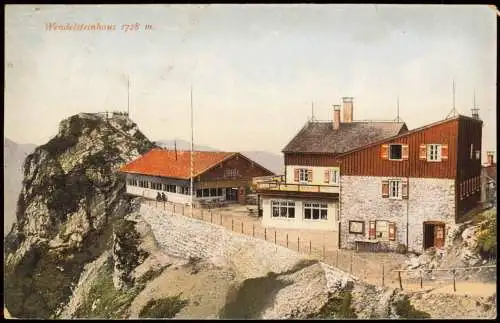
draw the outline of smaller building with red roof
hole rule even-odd
[[[160,194],[165,194],[167,201],[190,204],[190,190],[191,178],[193,178],[194,198],[196,202],[214,200],[244,203],[246,193],[251,185],[253,177],[274,175],[272,172],[238,152],[200,151],[180,151],[155,148],[120,168],[120,172],[126,173],[126,188],[128,194],[154,199]],[[193,156],[193,162],[191,166],[191,156]]]

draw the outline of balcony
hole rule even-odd
[[[320,193],[328,193],[339,194],[340,190],[339,185],[322,185],[300,184],[286,183],[284,177],[285,176],[269,176],[265,178],[263,177],[257,177],[253,179],[253,184],[257,191],[280,191],[297,192]]]

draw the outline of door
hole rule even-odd
[[[438,224],[439,225],[435,225],[434,235],[435,233],[434,240],[434,247],[439,248],[443,248],[444,244],[444,225]]]

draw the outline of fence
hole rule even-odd
[[[376,261],[361,258],[354,250],[341,250],[324,241],[320,241],[313,239],[304,239],[300,233],[279,229],[271,229],[260,226],[260,222],[255,217],[243,216],[236,216],[238,220],[228,214],[222,214],[211,209],[193,208],[193,214],[190,206],[168,202],[160,202],[142,198],[149,205],[170,212],[208,222],[212,224],[221,226],[236,233],[247,235],[260,239],[297,251],[312,259],[318,260],[343,270],[372,284],[377,285],[403,288],[403,285],[418,284],[422,285],[425,277],[426,285],[430,285],[431,281],[440,281],[426,276],[429,273],[415,276],[408,273],[416,270],[399,270],[401,263],[388,260],[395,254],[367,253],[376,257]],[[460,278],[455,275],[455,282]],[[445,276],[442,281],[447,281]]]

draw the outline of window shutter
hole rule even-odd
[[[384,159],[388,159],[388,157],[389,145],[385,144],[384,143],[381,147],[381,158]]]
[[[421,144],[419,148],[419,159],[422,160],[426,160],[427,158],[427,151],[426,147],[427,148],[425,144]]]
[[[376,238],[376,234],[375,221],[369,221],[369,239],[374,239]]]
[[[330,176],[330,172],[329,170],[325,170],[324,173],[324,183],[329,183]]]
[[[308,182],[312,182],[313,171],[312,170],[308,170]]]
[[[402,198],[404,199],[408,199],[408,182],[407,180],[403,180],[402,183]]]
[[[394,241],[396,240],[395,229],[396,231],[395,224],[394,222],[390,222],[389,225],[389,231],[388,236],[389,234],[389,239],[390,241]]]
[[[407,144],[403,144],[402,147],[402,158],[403,160],[407,160],[409,156],[409,146]]]
[[[388,198],[389,196],[389,181],[382,181],[382,197],[384,198]]]
[[[448,158],[448,145],[441,145],[441,160],[447,160]]]
[[[299,169],[294,169],[294,181],[297,182],[299,181]]]

